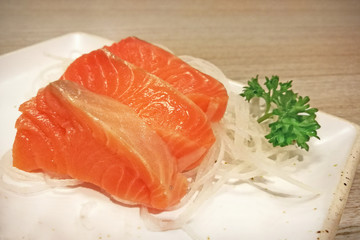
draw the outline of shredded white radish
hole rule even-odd
[[[225,184],[240,184],[245,183],[252,184],[256,184],[256,178],[270,176],[279,178],[311,193],[316,195],[320,193],[319,191],[306,184],[291,177],[285,169],[285,167],[294,167],[301,157],[301,153],[295,146],[290,146],[282,148],[278,147],[274,148],[264,137],[267,133],[267,126],[258,124],[254,116],[258,113],[253,111],[261,108],[260,102],[247,103],[238,93],[229,92],[229,100],[227,110],[223,118],[220,123],[213,124],[213,129],[217,140],[199,167],[195,170],[190,171],[188,174],[190,181],[190,189],[179,205],[168,209],[169,211],[180,210],[176,217],[167,218],[160,214],[156,215],[149,213],[146,208],[141,208],[141,215],[147,227],[154,231],[162,231],[181,228],[186,232],[195,240],[197,235],[187,225],[200,207],[204,204],[204,202],[214,196],[219,189]],[[226,77],[216,66],[204,60],[195,58],[188,56],[182,56],[181,58],[197,69],[216,78],[226,86],[230,86],[229,80]]]
[[[175,216],[168,217],[164,214],[151,214],[146,207],[140,207],[140,214],[149,230],[162,231],[174,229],[182,229],[194,239],[199,238],[188,224],[199,208],[209,199],[225,184],[256,184],[256,179],[269,176],[277,177],[314,194],[320,194],[317,190],[293,178],[286,169],[296,169],[296,164],[302,157],[297,148],[291,146],[283,148],[278,147],[274,148],[264,138],[268,130],[266,126],[258,124],[254,116],[261,103],[257,102],[248,103],[236,93],[229,91],[229,100],[226,112],[220,123],[213,124],[213,130],[217,140],[198,168],[185,173],[189,180],[189,191],[177,206],[171,207],[167,211],[176,212]],[[60,186],[75,186],[82,183],[72,179],[53,179],[42,173],[28,173],[12,167],[12,159],[10,151],[0,160],[0,186],[5,189],[22,194],[32,194]],[[227,89],[232,89],[228,78],[214,65],[204,60],[188,56],[181,56],[182,59],[194,67],[214,77],[224,84]],[[65,70],[66,66],[72,61],[73,57],[59,59],[60,63],[46,69],[40,73],[40,81],[35,83],[34,87],[38,88],[52,80],[53,74],[57,75]]]
[[[41,71],[36,79],[32,84],[33,89],[37,91],[37,90],[58,79],[59,79],[66,69],[77,57],[81,56],[81,52],[77,51],[71,51],[68,55],[67,57],[60,57],[52,54],[46,53],[44,53],[44,55],[57,62],[53,64]]]
[[[48,175],[44,173],[40,172],[36,173],[32,173],[23,171],[12,166],[12,152],[8,151],[0,160],[0,187],[9,191],[20,194],[25,195],[30,195],[49,190],[56,187],[67,187],[80,185],[82,182],[78,180],[74,179],[66,179],[52,178]]]

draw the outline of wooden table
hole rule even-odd
[[[110,39],[117,40],[125,36],[135,35],[146,40],[163,44],[178,54],[187,54],[207,59],[220,67],[229,78],[245,83],[249,79],[258,74],[262,76],[276,74],[283,80],[294,80],[294,88],[302,95],[309,95],[313,105],[323,111],[346,119],[360,125],[360,1],[355,0],[303,1],[199,1],[195,0],[181,1],[53,1],[15,1],[5,0],[0,2],[0,55],[51,38],[71,32],[80,31],[98,35]],[[360,239],[360,168],[359,166],[335,240]]]

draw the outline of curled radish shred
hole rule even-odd
[[[49,190],[58,187],[70,187],[80,185],[82,182],[78,180],[74,179],[55,178],[48,175],[42,172],[26,172],[12,166],[12,152],[8,151],[0,160],[0,187],[9,191],[19,194],[26,195],[30,195]]]

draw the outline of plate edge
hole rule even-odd
[[[97,38],[106,41],[114,41],[100,36],[84,32],[78,31],[76,32],[72,32],[61,35],[35,43],[27,46],[22,47],[18,49],[16,49],[10,52],[5,53],[0,55],[0,58],[7,57],[22,51],[33,48],[34,47],[45,44],[49,42],[56,41],[63,38],[70,38],[76,36],[83,36],[93,38]]]
[[[345,208],[350,191],[357,169],[357,167],[360,161],[360,126],[354,123],[348,122],[351,123],[356,130],[356,136],[349,155],[347,159],[335,191],[332,199],[331,204],[328,210],[327,218],[325,220],[323,224],[323,228],[317,232],[318,236],[317,240],[327,240],[334,239],[336,235],[341,218],[343,212]]]

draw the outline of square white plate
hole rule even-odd
[[[196,214],[190,226],[202,239],[314,239],[328,239],[334,237],[355,172],[359,157],[356,152],[359,148],[359,126],[333,116],[320,112],[318,116],[322,127],[319,132],[321,140],[311,141],[311,149],[293,176],[297,179],[322,191],[322,195],[315,197],[306,193],[303,197],[293,197],[284,193],[270,194],[251,185],[243,184],[236,186],[224,186],[214,198],[207,201]],[[0,239],[160,239],[182,240],[190,238],[183,230],[160,232],[151,232],[146,229],[140,217],[138,208],[127,208],[114,203],[101,193],[87,188],[79,187],[77,188],[56,188],[49,191],[29,196],[22,196],[0,189]],[[47,83],[43,79],[57,80],[66,61],[79,55],[112,43],[112,41],[84,33],[71,33],[33,46],[0,56],[0,111],[3,115],[0,119],[0,157],[11,149],[15,134],[14,124],[19,115],[18,108],[20,104],[36,94],[37,90]],[[277,179],[270,179],[276,187],[282,187],[284,183]],[[231,90],[241,92],[241,86],[234,83]]]

